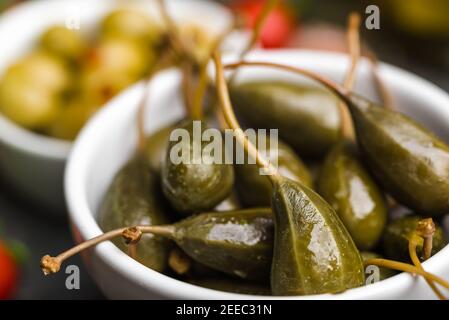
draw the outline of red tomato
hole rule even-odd
[[[286,43],[291,35],[295,30],[296,24],[293,16],[285,5],[279,5],[278,7],[274,8],[268,17],[262,30],[260,40],[262,47],[267,48],[276,48],[283,47]],[[264,5],[265,0],[244,0],[240,1],[236,1],[232,7],[238,14],[242,15],[246,22],[246,24],[249,28],[253,28],[260,13]]]
[[[15,290],[17,281],[18,273],[16,264],[12,255],[6,247],[0,242],[0,300],[5,299],[11,298],[13,293]]]

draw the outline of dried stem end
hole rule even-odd
[[[48,255],[46,255],[42,257],[40,264],[40,266],[44,275],[48,275],[51,274],[56,273],[60,270],[61,262],[57,257],[52,257]]]
[[[431,237],[433,237],[434,234],[436,229],[435,224],[432,219],[433,218],[426,218],[428,219],[423,219],[419,221],[417,227],[416,232],[417,230],[418,235],[424,238]]]
[[[424,239],[422,259],[427,260],[431,255],[433,244],[433,238],[436,229],[435,224],[432,219],[433,218],[426,218],[428,219],[423,219],[419,221],[416,230],[416,234]]]
[[[347,36],[349,56],[350,56],[350,66],[345,78],[344,82],[344,86],[348,91],[352,88],[355,81],[357,68],[361,56],[360,33],[359,35],[360,21],[361,19],[358,13],[352,12],[348,19]],[[341,118],[341,129],[343,137],[351,141],[355,141],[355,134],[353,125],[351,117],[349,111],[345,106],[345,102],[340,102],[339,107]]]
[[[140,240],[142,236],[142,232],[139,228],[135,227],[131,227],[124,230],[123,229],[122,236],[124,240],[127,245],[133,244],[137,244]]]

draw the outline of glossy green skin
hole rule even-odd
[[[381,237],[387,220],[387,210],[385,201],[381,191],[360,162],[354,147],[347,142],[341,142],[333,147],[325,160],[318,183],[318,193],[332,206],[339,216],[352,237],[357,247],[361,250],[368,250],[373,248],[377,244]]]
[[[296,182],[281,177],[279,182],[275,182],[272,203],[275,220],[275,239],[271,277],[271,287],[273,295],[305,295],[325,293],[335,293],[364,284],[364,266],[359,252],[345,227],[331,206],[324,201],[319,195],[310,189]]]
[[[245,164],[236,164],[234,167],[236,174],[236,186],[239,193],[239,197],[243,205],[248,207],[261,206],[271,206],[272,185],[266,176],[260,174],[259,168],[254,164],[248,164],[246,161]],[[300,181],[307,186],[312,188],[312,178],[307,168],[301,160],[290,147],[278,140],[278,167],[279,173],[283,176],[296,181]]]
[[[135,156],[116,175],[106,195],[100,210],[100,217],[99,222],[101,227],[105,232],[126,226],[145,225],[158,225],[170,223],[164,212],[164,208],[160,201],[161,196],[158,191],[158,182],[147,166],[144,158],[140,156]],[[162,272],[166,268],[168,256],[171,246],[171,241],[162,237],[149,235],[143,235],[137,247],[137,260],[146,266],[157,271]],[[123,251],[127,253],[127,247],[121,238],[113,242]]]
[[[160,175],[162,163],[165,157],[167,150],[170,134],[175,127],[174,123],[161,128],[150,135],[146,137],[145,144],[145,153],[147,157],[148,164],[153,172]]]
[[[211,289],[216,290],[234,293],[240,294],[261,295],[271,295],[271,291],[269,287],[260,284],[248,282],[243,282],[240,280],[236,281],[235,279],[225,278],[206,278],[204,279],[189,279],[188,282],[195,285]]]
[[[358,143],[369,167],[378,180],[386,190],[394,196],[396,200],[415,211],[425,215],[440,216],[449,212],[449,147],[441,140],[424,128],[406,116],[377,106],[363,98],[353,95],[350,107],[356,130]]]
[[[279,129],[279,136],[303,156],[323,156],[330,147],[340,139],[340,127],[341,123],[338,108],[337,100],[330,94],[324,90],[310,87],[301,87],[296,84],[277,82],[248,82],[231,87],[230,91],[233,104],[238,114],[248,125],[256,128]]]
[[[397,271],[391,269],[379,267],[379,281],[384,280],[397,274]],[[361,251],[360,253],[364,262],[371,259],[382,259],[385,258],[376,253],[368,251]]]
[[[216,270],[244,279],[268,281],[273,247],[273,223],[272,212],[270,208],[259,208],[235,211],[208,213],[190,217],[175,224],[173,238],[179,247],[194,260]]]
[[[165,195],[171,204],[179,213],[187,215],[192,213],[203,212],[213,209],[218,204],[226,198],[231,193],[234,182],[234,173],[232,165],[220,164],[208,164],[204,163],[207,155],[203,157],[203,163],[193,165],[194,157],[194,142],[199,144],[195,147],[202,151],[211,142],[200,142],[193,138],[193,122],[189,120],[179,127],[188,131],[190,137],[189,141],[184,140],[176,141],[170,141],[167,149],[166,158],[163,164],[162,171],[162,188]],[[190,153],[190,159],[191,163],[185,163],[175,164],[169,159],[172,147],[183,144]],[[201,128],[203,132],[208,128],[203,122]]]
[[[385,255],[390,259],[406,262],[411,262],[408,249],[409,241],[416,229],[418,223],[421,218],[415,215],[409,215],[393,220],[388,224],[383,237],[383,246]],[[444,247],[447,243],[443,230],[437,223],[435,223],[436,227],[435,233],[433,239],[432,255],[434,255]],[[417,253],[418,257],[422,257],[422,247],[423,243],[421,240],[417,247]]]

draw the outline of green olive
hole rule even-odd
[[[255,128],[278,129],[280,138],[295,149],[302,156],[323,156],[331,146],[340,139],[340,119],[337,101],[333,96],[324,90],[310,87],[302,87],[295,84],[276,82],[249,82],[232,86],[230,90],[232,101],[237,113],[247,125]]]
[[[236,174],[236,186],[239,193],[239,197],[244,205],[248,207],[255,206],[270,206],[271,201],[272,187],[266,176],[260,174],[259,168],[254,164],[248,164],[246,160],[244,164],[236,164],[234,167]],[[308,170],[301,160],[292,149],[282,142],[278,141],[277,149],[278,163],[278,169],[280,174],[295,181],[299,181],[309,187],[312,187],[312,180]],[[275,155],[273,145],[267,139],[267,152],[269,152],[269,159],[272,160]]]
[[[335,210],[348,230],[358,248],[362,250],[369,250],[376,246],[382,235],[387,219],[387,210],[385,201],[382,193],[360,161],[354,146],[345,142],[341,142],[333,147],[325,160],[318,183],[318,192]]]
[[[409,215],[393,220],[388,224],[383,237],[383,248],[386,256],[391,259],[407,262],[411,262],[408,248],[409,244],[409,241],[414,233],[421,218],[415,215]],[[436,229],[433,238],[433,242],[432,255],[436,254],[439,251],[447,244],[447,241],[444,233],[441,227],[435,222]],[[423,241],[418,243],[417,252],[418,257],[422,257],[422,249]]]
[[[19,78],[18,80],[28,81],[41,88],[52,92],[59,93],[67,90],[72,84],[72,75],[64,62],[56,56],[46,51],[36,51],[26,56],[8,69],[7,75],[15,78]]]
[[[87,45],[86,41],[84,40],[79,31],[69,29],[64,26],[53,26],[46,31],[40,38],[40,46],[46,50],[47,50],[62,58],[67,59],[72,62],[80,59],[86,51]]]
[[[201,126],[200,130],[201,135],[207,128],[204,122],[187,120],[178,129],[184,134],[179,141],[170,141],[168,147],[165,160],[162,169],[162,188],[165,195],[171,204],[179,213],[186,214],[211,210],[231,193],[234,182],[234,173],[232,165],[223,164],[223,159],[218,159],[221,163],[215,163],[213,155],[204,151],[210,143],[202,140],[200,135],[198,140],[194,133],[196,125]],[[178,161],[173,161],[172,157],[179,157]]]
[[[0,110],[3,114],[16,123],[26,128],[33,129],[38,129],[47,126],[53,122],[57,115],[60,105],[59,99],[52,93],[26,81],[15,79],[4,78],[0,86]]]
[[[75,99],[68,102],[69,103],[62,108],[61,107],[55,119],[48,127],[45,131],[50,136],[57,138],[71,141],[75,139],[82,128],[92,115],[97,111],[96,107],[91,105],[87,102],[80,99]]]
[[[59,111],[62,101],[62,97],[64,93],[68,88],[71,80],[69,71],[62,62],[52,55],[42,51],[39,51],[27,56],[22,60],[8,69],[0,82],[0,111],[13,121],[20,125],[30,129],[38,129],[45,128],[53,122]]]
[[[161,28],[151,20],[149,16],[136,10],[121,9],[113,12],[106,16],[102,22],[101,27],[102,35],[107,38],[115,38],[119,37],[134,41],[137,41],[145,44],[154,45],[159,43],[162,35]]]
[[[146,73],[154,57],[139,45],[123,39],[111,39],[100,42],[97,47],[93,48],[85,65],[81,72],[80,83],[81,94],[88,97],[98,106],[102,105],[121,91],[142,78]]]
[[[120,76],[124,74],[132,76],[136,79],[143,76],[156,57],[143,47],[133,42],[123,39],[117,39],[108,39],[101,41],[93,50],[87,65],[93,69],[97,69],[111,76]]]
[[[146,160],[142,155],[137,155],[132,159],[118,172],[110,186],[100,210],[100,225],[104,231],[108,231],[125,226],[130,226],[146,224],[147,225],[159,225],[169,223],[169,219],[165,213],[161,195],[158,191],[158,181],[147,166]],[[137,260],[146,266],[157,271],[162,272],[166,268],[168,256],[171,245],[170,241],[162,237],[151,235],[143,235],[137,247]],[[126,252],[127,248],[121,238],[113,242],[122,250]]]

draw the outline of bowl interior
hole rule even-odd
[[[74,147],[66,172],[66,195],[73,224],[85,239],[97,236],[101,231],[96,221],[97,212],[106,191],[116,172],[131,156],[137,146],[136,110],[144,92],[144,84],[139,84],[112,100],[109,105],[98,113],[83,130]],[[445,140],[449,142],[449,96],[431,84],[411,74],[388,65],[382,65],[379,72],[394,96],[399,110],[418,120],[436,133]],[[152,289],[173,297],[207,299],[243,298],[255,299],[259,297],[230,294],[196,287],[157,273],[134,261],[110,243],[99,245],[95,250],[96,254],[116,267],[117,271]],[[146,132],[150,133],[163,125],[178,119],[184,114],[182,100],[180,94],[180,75],[175,69],[162,73],[153,80],[149,88],[150,97],[144,117]],[[255,61],[262,60],[299,66],[316,71],[341,83],[348,66],[348,58],[344,55],[307,51],[256,51],[248,58]],[[338,298],[359,299],[373,297],[381,298],[383,290],[395,290],[412,282],[411,277],[403,274],[369,286],[353,289],[339,295],[321,295],[325,298]],[[242,69],[237,77],[240,82],[250,79],[276,79],[300,82],[308,81],[302,77],[265,68]],[[378,100],[369,64],[365,61],[360,64],[355,91],[374,100]],[[444,259],[449,261],[449,249],[448,246],[424,264],[429,272],[440,272],[445,264],[439,263]]]
[[[36,45],[36,40],[49,26],[57,24],[64,24],[71,19],[80,19],[80,31],[87,36],[91,36],[93,31],[98,25],[100,19],[113,10],[120,8],[135,8],[148,14],[153,20],[161,24],[160,15],[155,1],[147,0],[132,0],[128,1],[106,0],[43,0],[25,3],[9,10],[0,17],[0,42],[7,44],[4,50],[0,50],[0,79],[9,66],[31,50]],[[231,13],[219,4],[202,0],[185,1],[181,0],[167,0],[167,7],[174,20],[180,23],[200,25],[212,35],[216,35],[228,29],[233,20]],[[41,135],[34,133],[15,124],[0,113],[0,140],[17,148],[37,154],[58,158],[65,158],[69,152],[71,146],[70,142]],[[247,40],[238,37],[240,45]],[[237,50],[238,46],[231,48]]]

